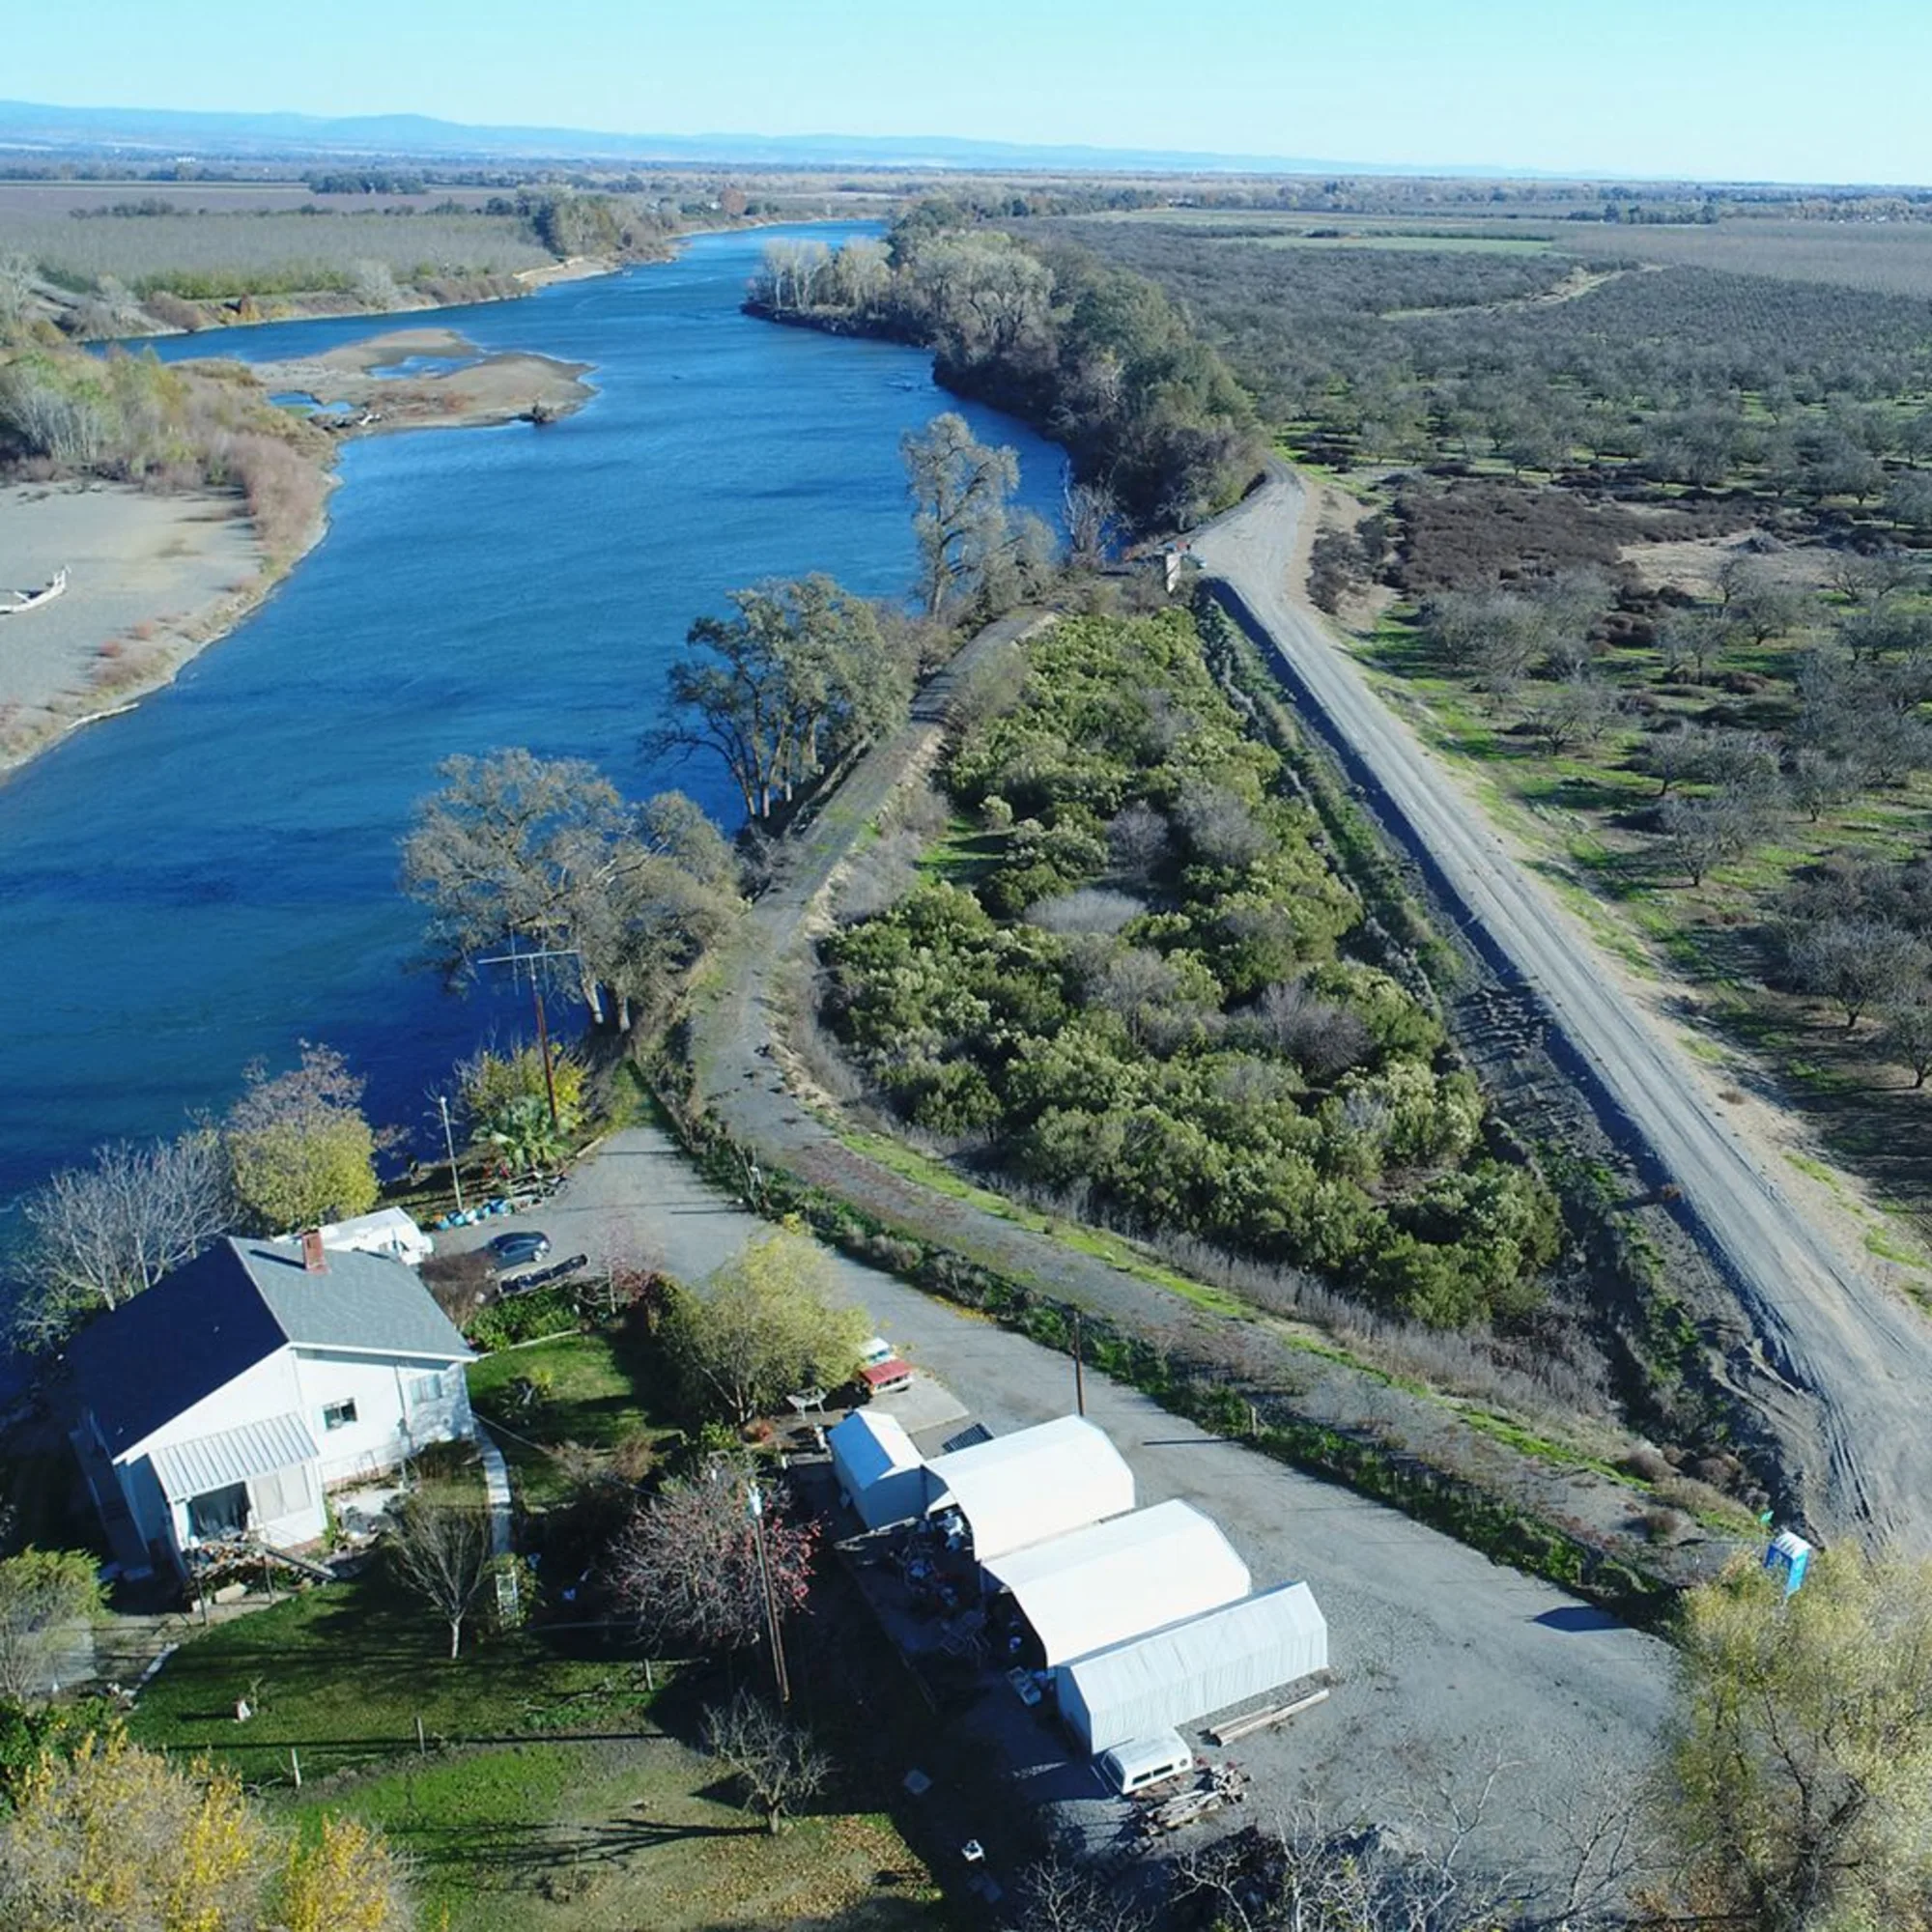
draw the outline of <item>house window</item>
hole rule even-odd
[[[356,1406],[355,1400],[351,1399],[326,1406],[323,1410],[323,1424],[326,1432],[333,1432],[354,1424],[356,1420]]]

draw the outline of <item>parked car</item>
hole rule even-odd
[[[534,1230],[520,1230],[505,1233],[490,1239],[486,1249],[498,1270],[527,1265],[543,1260],[552,1249],[548,1236]]]

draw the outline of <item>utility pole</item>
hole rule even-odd
[[[775,1680],[781,1706],[789,1706],[788,1673],[783,1651],[778,1606],[770,1577],[762,1522],[763,1500],[761,1492],[754,1481],[748,1485],[747,1507],[753,1525],[757,1567],[772,1653]]]
[[[543,962],[556,958],[581,958],[578,949],[540,949],[529,952],[518,952],[513,933],[509,953],[480,958],[478,964],[509,963],[513,970],[526,964],[529,968],[536,1027],[551,1124],[554,1132],[561,1132],[556,1100],[544,1001],[541,990],[539,965]]]
[[[1071,1316],[1071,1335],[1076,1395],[1076,1409],[1079,1416],[1085,1417],[1083,1347],[1081,1315],[1076,1309]]]
[[[457,1213],[462,1213],[465,1209],[460,1175],[446,1097],[439,1094],[438,1100],[444,1130]]]

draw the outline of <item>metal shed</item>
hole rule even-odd
[[[1040,1647],[1043,1664],[1056,1665],[1246,1597],[1251,1585],[1249,1571],[1217,1526],[1195,1507],[1178,1500],[1085,1528],[981,1564],[989,1577],[1010,1595]],[[1163,1728],[1159,1720],[1137,1726],[1143,1734]]]
[[[826,1439],[838,1484],[869,1530],[922,1515],[924,1504],[924,1463],[900,1422],[892,1415],[867,1409],[852,1413],[827,1433]]]
[[[1061,1715],[1084,1748],[1094,1754],[1171,1727],[1183,1727],[1248,1699],[1292,1684],[1328,1667],[1327,1623],[1306,1582],[1293,1582],[1066,1662],[1055,1670]]]
[[[1133,1474],[1104,1433],[1084,1418],[1068,1416],[934,1458],[925,1466],[927,1512],[949,1505],[957,1508],[972,1533],[974,1553],[980,1563],[1134,1509],[1135,1492]]]

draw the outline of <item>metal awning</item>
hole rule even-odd
[[[151,1451],[151,1461],[169,1502],[180,1502],[293,1465],[316,1461],[319,1451],[299,1416],[290,1412],[196,1438],[166,1445]]]

